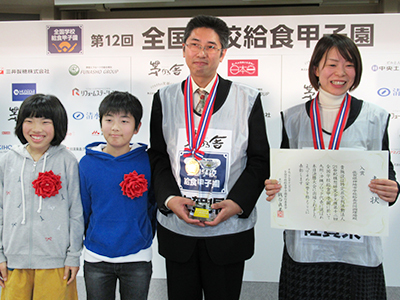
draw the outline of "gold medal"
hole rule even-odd
[[[188,175],[192,175],[193,176],[198,174],[200,170],[200,165],[198,161],[194,158],[193,157],[185,159],[185,169]]]

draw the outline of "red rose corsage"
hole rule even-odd
[[[35,194],[44,198],[48,197],[55,196],[62,187],[61,183],[62,183],[60,179],[62,177],[59,175],[55,175],[52,170],[44,172],[39,172],[38,178],[33,181],[32,184],[35,190]]]
[[[124,175],[124,180],[120,184],[123,194],[132,199],[142,196],[144,192],[148,191],[148,183],[144,176],[144,174],[140,174],[140,175],[135,171],[132,172]]]

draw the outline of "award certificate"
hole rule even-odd
[[[372,178],[388,178],[388,151],[326,150],[302,149],[271,149],[271,179],[277,179],[282,186],[280,191],[271,202],[271,227],[284,229],[313,230],[375,236],[388,236],[388,203],[380,199],[376,194],[371,192],[368,186]]]

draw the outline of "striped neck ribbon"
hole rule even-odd
[[[338,150],[342,136],[347,120],[350,109],[351,96],[347,92],[343,100],[340,108],[333,128],[329,145],[329,149]],[[322,130],[320,114],[318,103],[318,94],[312,101],[310,108],[310,115],[314,146],[314,149],[325,149]]]
[[[189,75],[185,83],[184,93],[185,109],[185,116],[186,132],[188,143],[188,147],[185,147],[183,154],[184,157],[188,157],[191,156],[198,160],[202,160],[204,156],[204,152],[200,150],[205,138],[211,118],[213,111],[219,78],[217,75],[216,79],[206,101],[201,117],[198,128],[196,133],[194,126],[193,98],[193,89],[191,80]]]

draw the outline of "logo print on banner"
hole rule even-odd
[[[72,90],[72,96],[77,97],[105,97],[103,96],[108,95],[113,91],[109,88],[88,88],[84,89],[74,88]]]
[[[11,149],[12,145],[11,144],[9,145],[0,145],[0,151],[9,150]]]
[[[77,111],[79,112],[75,112],[73,115],[73,118],[76,120],[82,120],[84,117],[84,113]]]
[[[12,86],[12,101],[23,101],[28,97],[32,95],[36,94],[36,83],[13,83]]]
[[[70,66],[68,70],[71,75],[74,76],[78,75],[80,71],[79,65],[78,67],[76,64],[74,64]]]
[[[387,88],[380,88],[377,92],[378,95],[382,97],[386,97],[390,95],[391,93],[389,89]]]
[[[74,88],[72,91],[72,96],[80,96],[79,89],[78,88]]]
[[[258,76],[258,60],[248,59],[250,60],[228,60],[228,76]]]
[[[48,44],[47,54],[56,54],[75,53],[83,54],[82,47],[82,26],[72,26],[58,27],[47,26]]]

